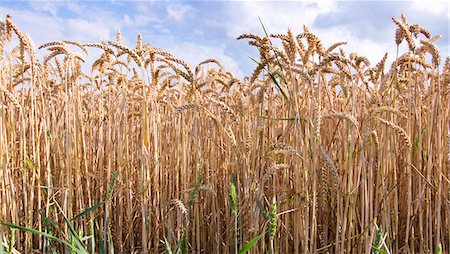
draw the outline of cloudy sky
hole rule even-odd
[[[293,1],[121,1],[0,1],[0,17],[4,18],[7,13],[11,14],[15,23],[25,32],[30,34],[37,46],[48,41],[67,39],[79,41],[84,43],[115,39],[115,32],[120,29],[125,44],[134,46],[137,34],[143,35],[143,40],[154,46],[163,48],[194,65],[207,58],[218,58],[226,68],[240,77],[251,74],[255,64],[249,57],[258,57],[257,51],[243,41],[238,41],[234,38],[241,34],[250,32],[260,34],[264,33],[257,17],[260,17],[269,33],[284,33],[291,27],[295,34],[301,33],[304,24],[320,37],[326,47],[338,41],[348,41],[344,48],[348,53],[353,52],[366,56],[373,62],[380,60],[385,52],[389,52],[391,60],[395,55],[395,45],[394,40],[395,26],[391,20],[392,16],[400,17],[403,12],[411,23],[417,23],[430,31],[433,35],[441,34],[442,38],[437,44],[444,58],[449,55],[450,7],[449,1],[435,1],[425,0],[413,2],[405,1],[323,1],[315,2]]]

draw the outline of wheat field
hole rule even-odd
[[[239,80],[215,59],[207,59],[194,67],[163,49],[151,46],[138,37],[136,45],[125,46],[119,32],[115,40],[88,44],[71,41],[53,41],[36,47],[30,37],[15,24],[9,14],[0,24],[0,131],[0,253],[239,253],[405,253],[450,253],[450,61],[448,56],[443,60],[435,43],[439,38],[417,24],[409,23],[405,16],[392,19],[397,28],[394,43],[407,46],[405,53],[398,50],[392,63],[387,62],[387,55],[377,63],[370,63],[366,57],[343,51],[342,42],[324,46],[317,36],[305,26],[301,34],[244,34],[237,38],[259,49],[259,56],[254,56],[256,69],[247,77]],[[88,62],[89,55],[101,56]]]

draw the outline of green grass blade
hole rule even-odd
[[[268,33],[260,17],[258,15],[258,20],[259,20],[264,32],[267,37],[269,37]]]
[[[69,230],[69,232],[75,244],[78,249],[76,249],[74,250],[78,253],[89,253],[78,235],[70,222],[63,212],[61,208],[58,206],[59,209],[62,216]]]
[[[268,72],[268,73],[270,76],[272,80],[275,84],[279,90],[282,94],[285,99],[288,100],[287,96],[283,90],[282,89],[275,77],[272,73]]]
[[[11,228],[10,228],[10,235],[8,250],[8,254],[11,254],[15,244],[15,229]]]
[[[52,233],[54,228],[57,232],[61,232],[61,231],[58,225],[53,219],[49,218],[45,215],[45,211],[43,210],[41,210],[41,213],[40,213],[46,229],[48,232]]]
[[[111,230],[108,226],[108,236],[109,252],[110,254],[114,254],[114,247],[112,235]]]
[[[70,247],[70,243],[62,239],[56,237],[50,234],[43,232],[30,228],[25,227],[17,225],[5,223],[1,221],[0,220],[0,224],[11,228],[17,229],[22,231],[27,232],[38,235],[40,235],[50,240],[58,242],[67,246]]]
[[[379,248],[380,247],[372,246],[372,253],[381,254],[387,254],[387,253],[386,251]]]
[[[184,232],[182,238],[178,243],[174,253],[178,254],[180,252],[182,254],[188,253],[187,252],[188,247],[187,244],[187,234],[185,233]]]
[[[105,200],[100,202],[81,212],[71,219],[71,221],[81,217],[89,213],[90,213],[99,208],[111,199],[113,191],[115,184],[116,179],[118,174],[117,171],[114,171],[112,175],[110,183],[109,182],[108,192],[105,198]]]
[[[261,63],[257,61],[257,60],[250,56],[247,56],[258,65],[261,65]]]
[[[275,77],[272,73],[270,73],[266,67],[263,68],[267,71],[271,78],[273,82],[277,87],[278,89],[286,100],[288,100],[288,98],[284,91],[282,89]],[[258,62],[258,61],[251,57],[248,57],[252,60],[257,64],[259,65],[262,64]],[[286,84],[286,82],[285,80],[280,74],[276,73],[276,74],[281,77],[282,81],[283,79]]]
[[[436,245],[434,253],[437,254],[442,254],[443,253],[442,248],[442,244],[440,243]]]
[[[92,212],[100,207],[105,204],[105,201],[102,201],[98,203],[85,210],[78,214],[70,220],[72,221],[81,217],[87,214]]]
[[[3,235],[4,234],[0,233],[0,254],[4,254],[5,252],[3,244]]]
[[[264,25],[260,17],[258,17],[259,20],[264,32],[266,36],[266,37],[270,38],[269,34],[268,34],[267,30]],[[274,55],[275,53],[277,63],[281,70],[283,71],[283,68],[278,58],[278,56],[276,52],[274,50]],[[277,75],[283,80],[286,85],[287,83],[287,82],[284,77],[280,74]],[[272,43],[269,38],[269,41],[272,46]]]
[[[98,234],[98,240],[99,250],[101,254],[106,254],[105,246],[104,245],[104,241],[101,235],[102,235],[100,229],[98,222],[98,221],[95,217],[94,222],[95,220],[96,231],[98,232],[97,236]]]
[[[81,241],[86,241],[91,239],[92,237],[92,235],[88,235],[90,236],[85,236],[80,238]]]
[[[183,237],[181,243],[181,253],[183,254],[187,253],[187,234],[185,233],[184,232]]]
[[[46,231],[50,234],[52,234],[54,230],[55,230],[60,233],[62,232],[56,222],[52,219],[47,217],[44,210],[41,210],[41,215],[43,222],[45,226]],[[48,247],[52,253],[56,253],[56,251],[51,240],[47,239]]]
[[[262,237],[264,237],[267,232],[267,231],[263,233],[250,240],[240,251],[239,249],[239,254],[243,254],[248,252]]]
[[[172,251],[169,243],[165,237],[164,239],[164,246],[166,253],[167,254],[172,254]]]
[[[277,72],[278,73],[276,73],[278,77],[282,80],[285,85],[287,85],[287,82],[284,76],[281,74]],[[281,66],[280,67],[281,69]]]

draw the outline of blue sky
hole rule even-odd
[[[207,58],[218,58],[226,68],[240,77],[250,75],[255,65],[249,57],[258,56],[257,51],[245,42],[234,39],[239,35],[248,32],[264,34],[257,17],[261,18],[269,33],[285,33],[289,27],[297,34],[301,32],[304,23],[323,40],[325,47],[339,41],[349,42],[344,48],[348,53],[353,52],[367,56],[373,63],[381,59],[385,52],[389,52],[391,61],[395,56],[396,46],[394,42],[395,26],[391,20],[392,16],[400,17],[403,12],[411,23],[417,23],[430,31],[433,35],[442,34],[442,39],[437,42],[443,57],[449,56],[450,5],[448,1],[433,1],[427,0],[411,2],[407,1],[320,1],[316,2],[294,1],[122,1],[115,1],[0,1],[0,16],[4,18],[7,13],[11,13],[14,21],[23,31],[30,34],[36,45],[49,41],[68,39],[87,43],[113,39],[117,30],[121,31],[123,39],[127,45],[134,45],[137,34],[141,33],[144,41],[154,46],[163,48],[194,65]]]

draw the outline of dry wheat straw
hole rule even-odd
[[[377,235],[384,237],[383,249],[392,252],[430,253],[439,242],[446,254],[450,249],[448,232],[450,212],[446,199],[449,192],[450,135],[448,129],[450,78],[450,59],[439,53],[436,42],[440,37],[415,24],[410,25],[404,15],[399,19],[394,18],[398,55],[391,65],[386,55],[373,67],[364,55],[345,53],[341,41],[325,48],[318,37],[305,25],[301,34],[295,35],[292,30],[269,36],[250,34],[241,35],[237,39],[245,39],[260,52],[253,73],[240,81],[216,59],[211,58],[201,62],[193,69],[183,60],[162,49],[151,46],[139,35],[135,46],[127,47],[118,32],[114,41],[84,44],[66,40],[44,43],[40,47],[46,56],[35,55],[35,48],[29,35],[20,31],[8,14],[4,23],[0,23],[0,80],[1,86],[0,127],[0,197],[2,221],[41,230],[63,239],[69,235],[69,228],[53,208],[59,204],[69,219],[108,196],[108,203],[72,222],[76,231],[88,236],[91,229],[88,221],[97,222],[92,240],[105,239],[106,250],[121,253],[161,252],[164,248],[161,240],[166,238],[172,247],[185,240],[186,253],[223,253],[236,252],[255,236],[267,232],[252,249],[255,253],[267,251],[274,253],[371,253]],[[21,253],[52,252],[47,239],[21,231],[12,232],[2,225],[0,232],[8,242],[11,236]],[[112,193],[108,193],[108,181],[117,169],[117,181]],[[61,231],[48,232],[44,218],[49,218]],[[72,251],[53,241],[52,246],[57,253]],[[408,47],[405,53],[400,44],[406,39]],[[440,72],[441,57],[446,57],[444,68]],[[83,63],[82,59],[88,57],[93,61]],[[101,50],[98,57],[90,51]],[[383,234],[373,231],[382,228]]]
[[[381,118],[378,118],[379,121],[391,128],[395,130],[404,140],[406,144],[410,149],[411,146],[411,142],[409,136],[405,130],[399,126],[393,123]]]

